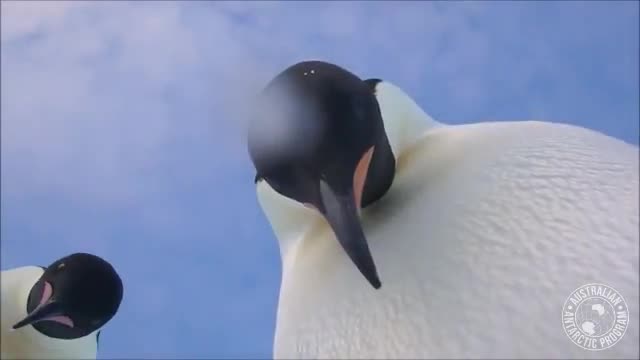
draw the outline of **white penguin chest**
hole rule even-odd
[[[638,302],[638,182],[637,149],[613,143],[610,151],[603,151],[601,134],[572,135],[562,126],[549,135],[549,124],[525,123],[456,127],[455,133],[445,128],[426,138],[398,163],[399,173],[386,199],[363,211],[362,222],[383,286],[376,292],[358,272],[325,225],[309,233],[284,266],[274,352],[276,358],[313,358],[540,357],[594,357],[602,354],[587,352],[573,344],[564,333],[561,316],[562,305],[573,289],[591,282],[605,283],[619,290],[630,305]],[[607,353],[607,357],[638,356],[638,328],[630,324],[624,339]],[[630,306],[631,316],[637,319],[638,309]]]

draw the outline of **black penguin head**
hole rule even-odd
[[[360,271],[376,290],[381,284],[358,215],[360,208],[368,205],[378,199],[388,190],[394,177],[395,161],[384,128],[383,122],[374,92],[375,80],[364,81],[343,68],[322,61],[306,61],[291,66],[275,77],[266,87],[261,95],[249,128],[248,145],[250,155],[257,172],[256,181],[265,181],[279,194],[318,210],[331,226],[339,242]]]
[[[63,339],[73,339],[85,336],[99,329],[113,317],[119,308],[123,295],[123,285],[121,279],[113,267],[106,261],[94,255],[83,253],[76,253],[60,259],[49,265],[31,290],[27,304],[27,317],[13,326],[14,330],[29,324],[46,336]]]

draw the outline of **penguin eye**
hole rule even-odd
[[[62,263],[55,264],[51,266],[48,268],[48,272],[51,274],[57,274],[64,270],[66,265],[64,264],[66,263],[60,262]]]

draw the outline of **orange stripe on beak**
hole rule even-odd
[[[358,211],[360,210],[362,195],[370,163],[375,146],[373,146],[366,151],[359,161],[353,176],[353,186],[355,201]]]

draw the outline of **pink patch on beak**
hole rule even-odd
[[[44,283],[44,288],[42,296],[40,303],[40,305],[43,305],[45,303],[51,298],[52,294],[52,287],[50,283],[46,281]]]
[[[71,328],[75,327],[73,322],[69,317],[65,316],[51,316],[53,317],[48,317],[42,320],[45,321],[53,321],[67,326]]]
[[[72,328],[74,327],[73,321],[67,316],[63,316],[57,315],[59,316],[54,316],[45,318],[40,321],[54,321]],[[44,287],[42,297],[40,302],[40,306],[44,304],[52,297],[53,291],[51,284],[45,280]]]
[[[362,194],[364,187],[370,163],[374,149],[372,145],[363,155],[358,163],[354,173],[353,180],[353,186],[355,201],[358,211],[360,210]]]

